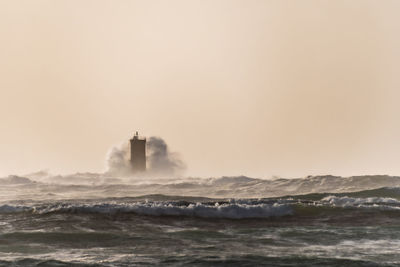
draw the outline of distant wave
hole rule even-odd
[[[0,184],[7,185],[7,184],[11,185],[26,184],[34,183],[34,181],[33,181],[28,178],[14,175],[11,175],[5,178],[0,178]]]
[[[374,176],[356,176],[352,177],[326,176],[318,176],[290,179],[283,178],[275,179],[268,179],[252,178],[244,176],[208,178],[178,177],[163,178],[147,177],[116,177],[106,174],[80,173],[62,176],[58,175],[54,176],[44,172],[25,176],[11,176],[0,179],[0,202],[4,199],[52,199],[79,198],[89,198],[138,196],[148,194],[179,195],[216,198],[257,198],[280,197],[291,195],[322,194],[327,193],[344,193],[359,192],[359,197],[365,197],[369,190],[381,190],[381,192],[375,191],[383,196],[396,198],[399,194],[392,188],[400,188],[400,177],[380,175]]]

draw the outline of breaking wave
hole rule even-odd
[[[110,203],[90,204],[64,204],[37,206],[32,207],[26,206],[18,206],[6,205],[0,206],[0,213],[11,213],[30,212],[36,214],[63,213],[104,214],[110,215],[124,213],[132,213],[140,215],[163,216],[185,216],[205,218],[225,218],[232,219],[255,218],[267,218],[273,216],[281,216],[293,214],[291,208],[285,205],[276,203],[272,204],[254,204],[256,205],[235,203],[229,204],[226,203],[220,204],[216,202],[211,205],[202,203],[192,203],[182,204],[170,202],[146,202],[142,203],[115,204]]]
[[[380,188],[380,189],[346,193],[322,193],[303,195],[266,198],[253,198],[241,199],[193,197],[158,195],[147,195],[136,197],[109,198],[80,200],[76,199],[53,201],[21,201],[14,203],[10,202],[0,205],[0,214],[27,213],[42,215],[58,213],[67,214],[100,214],[111,215],[128,214],[152,216],[181,216],[201,218],[220,218],[231,219],[264,218],[288,216],[305,216],[312,215],[324,216],[328,214],[334,215],[351,213],[351,210],[355,210],[359,213],[378,212],[396,212],[400,217],[400,188]]]
[[[360,207],[364,205],[384,205],[386,204],[391,205],[399,205],[400,207],[400,201],[397,200],[393,198],[375,197],[362,198],[342,197],[332,196],[328,196],[326,197],[321,200],[327,202],[330,204],[334,206],[347,207]]]

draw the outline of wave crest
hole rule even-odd
[[[357,198],[344,196],[340,197],[332,195],[322,198],[322,202],[326,202],[333,206],[348,207],[360,207],[364,205],[372,205],[376,206],[381,205],[400,205],[400,201],[396,200],[398,199],[383,197],[377,197]]]
[[[182,205],[178,203],[168,202],[137,202],[133,203],[118,204],[112,203],[86,204],[62,204],[30,207],[22,206],[14,206],[6,205],[0,206],[0,213],[9,213],[30,212],[38,214],[61,213],[91,213],[106,214],[129,213],[134,213],[140,215],[163,216],[185,216],[207,218],[223,218],[232,219],[255,218],[267,218],[273,216],[279,216],[290,215],[293,213],[291,208],[287,205],[275,203],[273,204],[254,204],[226,203],[220,204],[217,202],[212,204],[198,203],[188,203]]]

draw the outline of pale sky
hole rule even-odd
[[[179,152],[188,166],[187,175],[196,176],[243,175],[267,178],[272,176],[291,177],[324,174],[344,175],[379,174],[400,175],[400,1],[378,0],[306,0],[300,1],[270,0],[171,0],[167,1],[41,0],[0,0],[0,175],[22,174],[48,168],[52,173],[99,172],[105,169],[105,154],[114,145],[128,139],[137,130],[145,136],[159,136],[165,139],[172,151]]]

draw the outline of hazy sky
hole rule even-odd
[[[292,177],[321,174],[353,175],[360,174],[400,174],[400,1],[379,0],[305,0],[301,1],[269,0],[191,0],[150,1],[58,0],[36,1],[0,0],[0,175],[22,174],[43,169],[56,173],[68,173],[78,171],[104,171],[106,152],[114,145],[126,140],[137,130],[145,136],[157,135],[165,139],[173,151],[179,152],[188,166],[187,175],[213,176],[242,174],[257,177],[283,176]]]

